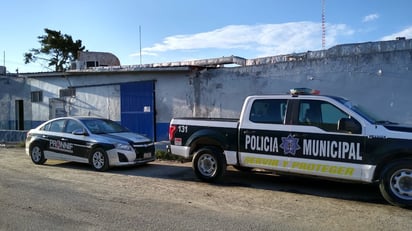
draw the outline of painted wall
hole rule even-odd
[[[120,83],[155,80],[155,97],[157,140],[166,140],[169,121],[173,117],[195,116],[200,117],[223,117],[230,118],[239,117],[243,101],[250,94],[274,94],[285,93],[292,87],[307,87],[321,90],[321,94],[339,95],[350,99],[362,105],[374,114],[393,121],[412,124],[412,97],[409,96],[412,85],[412,40],[383,42],[341,45],[322,51],[307,52],[299,54],[277,56],[246,60],[246,66],[219,68],[214,68],[179,66],[155,67],[132,70],[117,69],[102,71],[92,71],[61,73],[48,73],[31,75],[27,78],[0,78],[0,110],[0,128],[12,130],[15,118],[14,103],[15,99],[24,99],[27,130],[50,118],[51,112],[50,102],[58,98],[60,89],[72,88],[76,89],[76,97],[64,97],[64,110],[69,115],[94,115],[108,118],[120,122]],[[43,101],[38,103],[30,103],[30,92],[43,90]]]
[[[343,96],[359,104],[380,118],[398,122],[412,124],[412,99],[410,95],[412,84],[412,45],[411,40],[396,41],[338,46],[325,51],[309,52],[293,61],[233,68],[218,69],[201,72],[193,85],[199,91],[197,100],[196,116],[238,117],[244,98],[252,94],[273,94],[286,93],[290,88],[301,87],[307,87],[320,90],[322,94]]]
[[[24,119],[25,117],[24,125],[24,129],[30,128],[31,111],[30,104],[30,86],[27,82],[27,79],[23,77],[18,77],[11,75],[4,76],[0,76],[0,129],[12,130],[16,129],[16,109],[15,111],[16,104],[16,100],[23,100],[24,110]],[[29,120],[25,119],[29,117]]]
[[[32,113],[33,127],[51,118],[50,110],[55,110],[49,106],[51,100],[59,97],[59,92],[61,89],[74,88],[77,96],[61,98],[65,101],[64,109],[68,116],[82,116],[82,115],[103,117],[116,121],[121,121],[120,108],[121,101],[120,96],[120,83],[154,80],[155,84],[156,127],[157,135],[157,140],[166,140],[168,135],[168,125],[173,115],[181,115],[180,111],[192,110],[187,105],[187,100],[181,101],[176,99],[186,98],[190,98],[190,88],[187,83],[190,75],[190,71],[188,67],[183,71],[160,72],[130,73],[98,73],[82,75],[51,76],[45,77],[34,77],[30,78],[30,83],[32,87],[32,91],[43,90],[43,101],[39,103],[33,103],[31,107]]]

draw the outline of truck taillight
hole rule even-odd
[[[174,139],[175,133],[177,129],[178,128],[174,125],[170,125],[169,128],[169,141],[172,141]]]

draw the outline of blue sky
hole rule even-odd
[[[14,0],[1,2],[0,45],[0,65],[6,65],[8,72],[13,73],[18,69],[20,73],[28,72],[49,71],[45,66],[38,63],[25,65],[23,59],[23,54],[33,48],[41,48],[37,37],[45,34],[44,28],[60,31],[82,41],[87,50],[94,51],[111,52],[119,58],[122,65],[140,65],[140,57],[143,64],[214,58],[233,55],[243,57],[248,59],[322,49],[322,0],[207,0],[85,0],[73,0],[67,1],[43,0],[35,1]],[[399,37],[412,38],[412,0],[325,0],[326,48],[339,44],[389,40]],[[139,34],[139,25],[141,29],[141,40]]]

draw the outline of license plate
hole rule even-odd
[[[150,152],[148,153],[144,153],[143,158],[150,158],[152,155]]]

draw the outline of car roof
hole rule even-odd
[[[248,97],[258,98],[262,98],[271,97],[289,99],[300,99],[298,98],[307,99],[314,99],[319,98],[319,99],[323,98],[327,98],[339,101],[343,101],[342,100],[346,101],[347,99],[343,97],[327,95],[320,95],[302,94],[295,95],[289,94],[269,94],[265,95],[252,95]]]
[[[51,119],[44,122],[37,127],[40,127],[48,123],[55,121],[61,120],[65,120],[69,119],[78,121],[80,122],[82,120],[96,120],[94,119],[103,120],[108,120],[105,118],[94,116],[68,116],[64,117],[60,117]]]
[[[85,120],[86,119],[101,119],[106,120],[106,118],[99,117],[95,116],[67,116],[65,117],[60,117],[52,119],[49,121],[54,120],[69,119]]]

